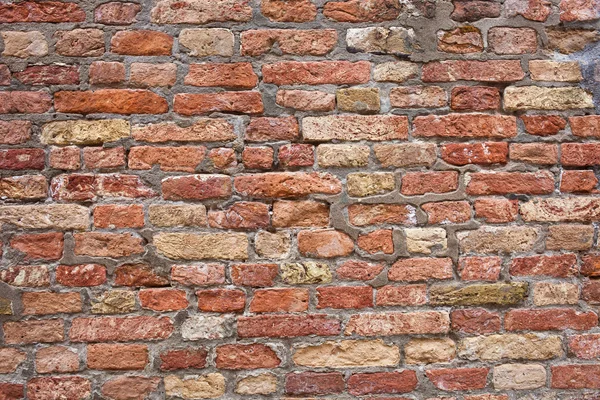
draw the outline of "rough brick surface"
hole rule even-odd
[[[157,400],[161,399],[402,400],[597,400],[600,387],[600,186],[600,30],[600,0],[0,0],[0,400]]]

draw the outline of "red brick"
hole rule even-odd
[[[341,330],[341,322],[336,318],[320,314],[311,314],[309,315],[270,315],[246,317],[239,317],[237,323],[238,335],[240,338],[263,337],[290,337],[309,336],[313,335],[320,336],[334,336],[339,334]]]
[[[501,327],[501,320],[499,314],[480,308],[469,309],[455,310],[451,312],[452,330],[455,331],[467,334],[484,334],[498,332]]]
[[[560,162],[565,166],[575,166],[579,167],[600,165],[600,144],[596,143],[566,143],[561,145],[561,158]]]
[[[503,198],[482,198],[475,201],[475,208],[476,218],[480,218],[489,223],[503,223],[515,221],[518,213],[518,200],[511,200]]]
[[[510,160],[528,163],[542,165],[555,165],[558,161],[558,150],[556,145],[539,143],[512,143],[510,146]]]
[[[151,169],[154,165],[158,165],[162,171],[175,171],[194,172],[202,162],[204,158],[206,150],[204,146],[159,147],[142,146],[131,147],[129,154],[129,168],[136,170],[146,170]]]
[[[442,171],[438,172],[407,172],[402,178],[402,182],[401,193],[408,196],[423,195],[429,193],[437,193],[437,194],[455,191],[458,187],[458,173],[454,171]]]
[[[222,175],[191,175],[187,176],[182,176],[170,177],[163,180],[162,185],[163,196],[165,200],[202,200],[216,198],[226,198],[230,196],[232,191],[231,177]]]
[[[388,230],[382,229],[359,235],[357,242],[358,247],[362,250],[370,254],[382,253],[387,254],[393,254],[394,250],[393,238],[393,234],[392,230]]]
[[[304,312],[308,310],[309,296],[309,291],[306,289],[279,288],[275,289],[269,289],[257,290],[254,292],[254,296],[250,304],[250,312],[256,313],[273,312]]]
[[[0,64],[0,85],[5,86],[9,86],[11,82],[11,72],[8,66],[6,65]]]
[[[564,193],[598,193],[597,187],[598,185],[598,180],[592,170],[582,170],[580,171],[563,171],[561,176],[560,191]]]
[[[498,89],[499,88],[482,86],[460,86],[452,88],[451,94],[451,107],[453,110],[466,111],[474,111],[497,110],[500,106],[500,93]]]
[[[108,370],[143,370],[148,362],[148,349],[146,345],[134,344],[93,344],[87,346],[87,365],[89,369]]]
[[[13,114],[17,113],[38,114],[48,112],[52,105],[52,98],[48,93],[40,91],[4,91],[0,93],[0,114]]]
[[[571,129],[573,135],[586,138],[595,138],[600,137],[600,116],[594,115],[590,115],[588,116],[570,117],[569,122]]]
[[[119,31],[115,33],[111,40],[111,52],[118,54],[138,56],[150,56],[171,55],[173,43],[173,37],[165,33],[156,31],[146,30],[141,30],[137,31]]]
[[[376,298],[376,302],[377,306],[417,306],[427,304],[427,286],[423,284],[415,284],[413,285],[407,285],[397,286],[387,285],[377,289]]]
[[[412,206],[396,204],[351,204],[348,208],[348,214],[350,223],[357,226],[377,225],[382,224],[413,225],[416,223],[415,210]]]
[[[48,268],[47,266],[18,266],[9,267],[0,271],[0,279],[4,282],[9,284],[9,285],[21,287],[42,287],[50,285],[50,280]]]
[[[26,292],[21,294],[21,299],[23,308],[22,315],[44,315],[66,313],[78,313],[82,312],[82,302],[80,293],[76,292],[57,293],[47,292]]]
[[[600,365],[596,364],[589,364],[587,365],[567,365],[551,366],[551,387],[557,389],[582,389],[586,388],[593,389],[600,389]]]
[[[532,28],[493,27],[488,30],[488,49],[496,54],[507,55],[514,55],[530,53],[535,53],[537,49],[537,42],[538,42],[536,30]]]
[[[31,129],[32,123],[28,121],[10,120],[12,121],[0,121],[0,144],[20,144],[26,142],[30,139],[31,135]]]
[[[220,264],[203,264],[201,265],[173,265],[171,272],[171,279],[174,281],[187,286],[205,286],[221,284],[225,282],[225,267]],[[168,285],[168,280],[160,277],[160,285],[152,285],[155,286],[164,286]]]
[[[205,312],[217,312],[221,313],[230,312],[244,312],[246,298],[245,294],[242,290],[236,289],[215,289],[211,290],[199,290],[195,293],[198,298],[198,309]]]
[[[324,203],[313,201],[291,201],[281,200],[273,203],[273,226],[278,228],[289,227],[325,227],[329,225],[329,206]]]
[[[582,264],[581,265],[581,274],[588,277],[595,278],[600,276],[600,254],[588,254],[581,257]],[[576,264],[576,261],[574,259],[573,264]]]
[[[517,194],[548,194],[554,192],[554,175],[549,171],[541,171],[533,173],[505,172],[475,173],[469,174],[469,179],[466,190],[468,194],[472,195]]]
[[[144,87],[169,87],[175,85],[177,78],[177,65],[173,63],[163,63],[159,64],[145,63],[132,63],[130,69],[130,83],[135,86]]]
[[[560,5],[560,20],[565,22],[582,21],[592,21],[600,19],[600,5],[597,1],[575,0],[561,0]]]
[[[202,64],[190,64],[189,71],[185,77],[184,84],[189,85],[203,87],[220,87],[246,89],[254,88],[258,82],[258,77],[254,71],[250,63],[206,63]]]
[[[422,71],[422,80],[425,82],[452,82],[462,80],[485,82],[512,82],[522,80],[525,75],[523,71],[519,60],[491,60],[485,61],[463,60],[447,60],[430,62],[424,65]]]
[[[308,173],[300,172],[282,172],[280,173],[274,173],[254,174],[238,176],[234,178],[234,185],[237,192],[244,196],[249,196],[259,198],[302,197],[312,194],[339,194],[342,190],[341,183],[338,178],[333,175],[326,173],[312,172]]]
[[[524,124],[526,132],[532,135],[541,136],[549,136],[554,135],[566,127],[566,120],[558,115],[533,115],[527,116],[525,115],[520,117]]]
[[[596,305],[600,304],[600,281],[594,280],[584,283],[581,293],[581,299],[589,304]]]
[[[173,110],[177,113],[181,115],[187,116],[203,114],[209,114],[213,112],[254,114],[261,114],[264,110],[261,93],[252,91],[246,92],[231,92],[209,93],[197,93],[193,94],[185,93],[176,94],[174,98],[174,103]]]
[[[460,257],[458,265],[458,271],[460,276],[463,281],[496,281],[499,279],[502,266],[502,259],[499,257]]]
[[[99,205],[94,208],[94,226],[98,228],[139,228],[144,226],[144,212],[143,205]]]
[[[237,164],[237,154],[235,150],[230,148],[218,148],[210,150],[208,156],[214,168],[222,170],[230,168],[234,168]]]
[[[278,154],[279,165],[285,168],[306,167],[314,165],[314,146],[307,144],[289,144],[289,145],[280,146]]]
[[[457,0],[453,2],[454,6],[454,9],[450,17],[456,21],[464,22],[468,21],[470,22],[479,20],[485,18],[495,18],[500,16],[501,5],[499,3],[482,0]]]
[[[114,270],[114,282],[115,286],[154,287],[167,286],[169,283],[168,279],[160,275],[150,266],[146,264],[126,264],[118,267]]]
[[[275,278],[277,277],[278,271],[278,266],[275,264],[236,264],[231,266],[231,277],[234,284],[237,285],[255,287],[264,287],[273,286]]]
[[[513,137],[517,135],[517,130],[516,119],[511,116],[492,115],[480,114],[448,114],[450,115],[438,116],[434,115],[428,116],[416,116],[413,122],[414,127],[413,134],[416,137],[438,137],[461,138],[472,138],[476,139],[487,138],[495,138],[500,139]]]
[[[158,377],[126,376],[120,376],[107,381],[102,386],[101,393],[108,398],[116,400],[127,400],[139,398],[147,398],[152,393],[156,392],[161,381],[162,380]]]
[[[320,309],[326,308],[341,309],[358,309],[372,307],[373,305],[373,289],[369,286],[333,286],[329,287],[323,287],[317,288],[317,308]]]
[[[4,322],[3,326],[4,338],[5,344],[30,344],[43,343],[62,342],[64,339],[64,321],[61,319],[46,319],[44,320],[32,320],[24,321]]]
[[[78,372],[80,362],[79,355],[74,350],[61,346],[52,346],[50,347],[45,347],[37,351],[35,357],[35,365],[37,373],[57,373]]]
[[[125,257],[142,253],[144,249],[142,239],[130,233],[121,233],[86,232],[84,233],[77,233],[73,235],[75,240],[74,254],[79,255],[95,257]]]
[[[161,24],[205,24],[209,22],[246,22],[252,19],[252,8],[247,0],[230,0],[223,1],[219,0],[206,3],[199,3],[195,1],[185,0],[180,2],[174,3],[168,1],[156,3],[151,13],[151,22]]]
[[[244,167],[248,169],[258,169],[267,170],[271,169],[273,165],[274,155],[274,150],[270,147],[245,147],[242,153],[242,158]]]
[[[257,142],[268,141],[291,140],[298,138],[299,134],[299,124],[295,117],[286,117],[280,118],[263,117],[261,118],[253,118],[246,129],[245,138],[248,141]]]
[[[123,63],[115,62],[110,62],[96,61],[91,63],[89,69],[89,80],[90,84],[97,85],[117,84],[125,81],[125,66]]]
[[[188,303],[185,291],[173,289],[164,289],[144,289],[139,292],[139,298],[141,307],[155,311],[172,311],[181,310],[187,308]]]
[[[451,258],[408,258],[406,259],[400,259],[393,264],[389,270],[388,278],[393,281],[399,281],[412,282],[433,279],[451,279],[453,272],[453,264]]]
[[[241,54],[247,56],[259,56],[270,52],[275,48],[283,54],[323,56],[333,50],[337,44],[338,36],[337,31],[332,29],[297,30],[295,29],[262,29],[260,30],[249,30],[242,32],[240,36],[241,44]]]
[[[35,65],[25,68],[23,71],[14,73],[14,77],[24,84],[31,85],[76,85],[80,83],[79,72],[79,67],[75,66],[51,65]]]
[[[497,163],[506,163],[508,156],[508,143],[502,142],[486,142],[482,143],[452,143],[441,146],[441,158],[448,163],[455,165],[463,165],[472,164],[489,165]]]
[[[66,147],[53,147],[50,149],[49,160],[49,166],[50,168],[66,170],[76,170],[81,167],[80,154],[80,148],[73,146]]]
[[[444,52],[462,54],[475,53],[482,52],[484,48],[483,38],[481,32],[478,28],[471,26],[463,26],[448,30],[439,30],[437,33],[437,50]]]
[[[288,61],[272,64],[266,64],[262,66],[263,80],[266,83],[270,83],[278,85],[320,85],[325,84],[346,85],[366,83],[370,78],[370,74],[371,64],[366,61],[362,61],[354,63],[347,61],[333,61],[305,62]]]
[[[231,344],[216,347],[216,367],[220,369],[233,370],[255,369],[268,368],[275,368],[279,366],[281,361],[273,349],[266,345],[262,344]]]
[[[13,200],[40,200],[48,198],[48,184],[45,177],[40,175],[22,175],[24,176],[19,176],[0,178],[0,197],[4,199]]]
[[[154,340],[166,339],[171,335],[174,329],[172,320],[167,317],[137,316],[133,317],[110,317],[88,318],[77,318],[73,319],[69,333],[72,342],[96,342]]]
[[[81,287],[98,286],[104,284],[106,281],[106,269],[104,266],[95,264],[84,264],[80,265],[74,265],[70,266],[64,265],[59,265],[56,269],[56,282],[62,285],[73,287]]]
[[[57,39],[55,46],[56,53],[63,56],[74,57],[99,57],[103,55],[105,51],[105,47],[104,32],[99,29],[81,29],[77,28],[72,30],[59,30],[52,36]]]
[[[45,152],[43,149],[32,148],[28,149],[12,149],[0,150],[0,169],[5,170],[27,170],[29,169],[40,170],[44,169],[45,161]]]
[[[92,392],[91,382],[85,378],[77,376],[66,376],[62,377],[39,377],[28,380],[27,388],[27,398],[31,400],[52,400],[57,399],[82,400],[88,399]]]
[[[10,242],[10,247],[19,251],[24,254],[24,259],[27,260],[38,259],[53,260],[57,260],[61,258],[63,253],[64,241],[62,233],[44,233],[40,234],[26,234],[14,236]]]
[[[592,360],[600,356],[600,335],[596,334],[586,334],[582,335],[574,335],[568,338],[568,344],[570,353],[574,354],[577,358],[586,359],[590,359]]]
[[[6,400],[19,400],[24,398],[24,384],[8,383],[0,383],[0,397]]]
[[[112,169],[125,166],[125,151],[123,147],[107,148],[87,147],[83,149],[83,158],[86,169]]]
[[[222,211],[208,211],[208,219],[209,225],[214,228],[225,229],[255,229],[268,227],[270,223],[269,205],[256,202],[236,202],[227,209]]]
[[[435,311],[419,311],[403,313],[397,312],[370,314],[366,313],[360,314],[352,314],[346,326],[345,333],[347,335],[356,334],[362,336],[392,336],[408,334],[423,334],[446,333],[449,331],[449,319],[447,313]]]
[[[320,230],[305,230],[298,232],[297,238],[298,244],[298,250],[304,257],[330,258],[342,256],[346,256],[352,253],[354,249],[354,242],[346,233],[330,229],[322,229]]]
[[[400,371],[371,373],[359,373],[351,375],[348,379],[348,390],[350,394],[357,396],[368,394],[403,393],[410,392],[417,388],[418,381],[415,371],[409,370]]]
[[[161,114],[168,111],[168,104],[164,98],[150,91],[146,90],[112,89],[103,89],[94,91],[60,91],[54,94],[55,107],[56,111],[65,113],[88,114],[97,113],[134,114]]]
[[[471,207],[469,203],[465,201],[445,201],[447,202],[428,203],[421,205],[422,209],[428,214],[428,224],[434,224],[464,223],[471,219]]]
[[[314,20],[317,14],[317,9],[311,0],[261,0],[261,13],[271,21],[284,22],[306,22]]]
[[[359,260],[349,260],[343,262],[336,270],[337,276],[341,279],[367,281],[375,278],[384,270],[384,265],[371,263]]]
[[[295,395],[324,395],[338,393],[342,393],[345,387],[343,375],[339,372],[309,372],[291,373],[287,373],[285,381],[285,388],[286,394]]]
[[[85,11],[75,2],[43,1],[45,2],[31,1],[25,1],[18,3],[4,3],[0,5],[0,23],[37,22],[47,22],[51,23],[68,22],[84,22],[86,18]]]
[[[510,266],[510,274],[514,276],[546,276],[558,278],[565,278],[573,276],[577,274],[577,259],[576,254],[568,254],[530,256],[526,257],[514,258]],[[584,265],[583,270],[585,267],[585,258],[583,261]]]
[[[282,107],[290,108],[303,111],[331,111],[335,109],[336,100],[334,94],[321,91],[305,90],[278,90],[276,97],[276,103]]]
[[[489,368],[448,368],[446,369],[427,370],[426,374],[428,378],[436,388],[448,391],[457,391],[483,389],[486,385]]]
[[[504,9],[508,17],[520,15],[529,20],[541,22],[545,21],[552,11],[552,3],[546,0],[528,0],[526,3],[519,0],[512,0],[504,4]]]
[[[200,369],[206,367],[206,359],[208,355],[208,351],[203,348],[187,348],[181,349],[168,350],[160,354],[160,369],[164,371],[168,371],[186,369]]]
[[[136,22],[136,16],[141,10],[141,5],[133,3],[110,2],[99,5],[94,11],[94,21],[97,23],[109,25],[128,25]]]
[[[558,309],[545,309],[541,310],[533,309],[517,309],[509,310],[505,316],[505,329],[509,331],[531,330],[536,331],[559,330],[571,329],[576,330],[588,330],[598,325],[598,315],[593,312],[580,312],[573,309]]]

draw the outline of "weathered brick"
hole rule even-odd
[[[249,30],[242,32],[240,37],[241,43],[241,54],[248,56],[258,56],[275,51],[276,53],[298,55],[307,55],[322,56],[332,51],[337,43],[338,35],[334,29],[313,30],[275,29]]]
[[[530,53],[534,53],[537,49],[537,44],[538,40],[536,31],[532,28],[492,27],[488,32],[488,48],[493,52],[500,55],[510,55]]]
[[[58,31],[53,35],[57,40],[55,47],[57,53],[64,56],[75,57],[96,57],[101,56],[105,53],[104,33],[101,29],[76,29],[69,31]]]
[[[154,64],[146,63],[132,63],[130,69],[130,83],[133,85],[143,87],[168,87],[172,86],[176,83],[177,75],[177,65],[173,63]]]
[[[347,30],[346,39],[347,47],[350,52],[363,52],[379,54],[393,54],[399,56],[405,56],[411,54],[415,45],[416,37],[413,29],[409,29],[402,27],[368,27],[366,28],[352,28]]]
[[[576,87],[568,87],[552,88],[533,86],[524,86],[516,87],[512,86],[505,89],[504,94],[504,107],[506,111],[529,110],[535,109],[540,110],[558,110],[581,109],[593,108],[592,95],[583,89]]]
[[[304,312],[308,310],[309,297],[309,293],[307,289],[277,288],[279,289],[270,289],[256,290],[253,298],[250,304],[250,311],[255,313],[274,312]]]
[[[518,60],[497,60],[481,61],[461,60],[432,61],[423,66],[422,76],[423,82],[452,82],[462,80],[488,82],[512,82],[522,80],[525,75]]]
[[[317,193],[326,194],[336,194],[342,192],[341,183],[335,176],[325,173],[284,172],[278,173],[273,173],[257,174],[238,176],[234,178],[234,186],[236,191],[242,195],[259,198],[272,198],[303,197],[309,194]]]
[[[25,32],[15,31],[3,31],[0,35],[4,42],[4,49],[1,55],[8,57],[28,58],[29,57],[40,57],[48,54],[48,44],[44,35],[39,31],[29,31]]]
[[[317,14],[317,9],[311,0],[293,0],[289,1],[283,0],[261,0],[261,10],[262,14],[272,21],[283,22],[306,22],[314,20]]]
[[[187,85],[206,87],[215,87],[242,88],[252,88],[256,86],[258,82],[258,77],[254,72],[250,63],[228,63],[224,64],[212,63],[206,63],[202,64],[191,64],[188,72],[183,82]]]
[[[390,1],[374,0],[352,0],[344,2],[332,1],[325,4],[323,12],[326,17],[333,20],[341,22],[381,22],[390,20],[394,20],[400,15],[401,9],[400,1],[394,0]]]
[[[404,140],[408,138],[408,119],[403,116],[386,115],[374,116],[336,115],[335,116],[315,117],[307,117],[303,119],[303,138],[310,141],[324,141],[339,140],[352,141],[369,140],[373,141],[400,140]]]
[[[489,372],[488,368],[448,368],[444,369],[426,370],[427,377],[432,383],[437,388],[448,391],[457,391],[483,389],[487,384],[487,377]]]
[[[79,84],[80,80],[80,74],[79,67],[75,66],[49,65],[42,65],[38,66],[30,66],[19,72],[14,73],[13,76],[24,84],[33,85],[58,85]]]
[[[250,92],[232,92],[210,93],[196,93],[190,94],[184,93],[176,94],[174,98],[174,103],[173,110],[177,113],[186,116],[205,114],[209,114],[213,112],[256,114],[261,114],[264,110],[262,99],[262,95],[258,92],[248,91]]]
[[[375,367],[396,366],[400,359],[400,352],[397,345],[389,344],[384,343],[380,338],[373,340],[354,340],[328,341],[321,344],[313,345],[308,344],[297,347],[293,356],[293,360],[296,365],[310,367],[348,368],[365,367]]]
[[[553,192],[555,184],[554,179],[554,175],[548,171],[542,171],[535,173],[503,172],[490,172],[472,173],[467,175],[467,193],[471,195],[493,195],[513,193],[526,194],[548,194]]]
[[[141,10],[141,5],[134,3],[130,3],[110,2],[99,5],[94,11],[94,19],[96,23],[111,25],[128,25],[137,22],[136,16]]]
[[[81,22],[85,21],[85,13],[77,3],[71,2],[63,2],[53,1],[43,2],[26,1],[19,3],[9,3],[3,4],[0,8],[0,23],[31,22],[47,22],[51,23],[68,22]]]
[[[455,165],[466,165],[471,164],[488,165],[507,162],[509,149],[508,144],[504,142],[485,142],[481,143],[454,143],[446,144],[441,146],[441,158],[447,163]]]
[[[293,61],[262,65],[263,82],[279,85],[297,85],[301,84],[310,85],[333,84],[343,85],[344,84],[358,84],[365,83],[369,80],[371,64],[366,61],[362,61],[354,63],[345,61],[298,62]]]
[[[150,91],[144,90],[114,89],[103,89],[94,91],[61,91],[54,94],[55,109],[60,112],[82,114],[105,113],[128,114],[159,114],[167,112],[168,108],[166,100],[162,97]]]
[[[167,317],[138,316],[136,317],[115,317],[75,318],[72,322],[69,332],[69,336],[73,342],[98,342],[121,341],[152,340],[167,339],[172,333],[174,328],[171,320]]]
[[[108,370],[143,370],[148,362],[148,349],[146,345],[134,344],[103,344],[95,344],[87,345],[87,365],[89,369]]]
[[[517,133],[516,118],[509,116],[492,115],[478,114],[451,114],[444,116],[422,116],[416,117],[413,121],[414,128],[413,135],[417,137],[438,137],[461,138],[472,138],[476,139],[487,138],[496,138],[500,139],[514,137]]]
[[[415,371],[409,370],[402,371],[369,373],[359,373],[351,375],[348,379],[348,390],[350,394],[355,395],[375,394],[386,393],[406,393],[416,389],[418,383]]]
[[[480,30],[473,26],[465,26],[446,31],[444,30],[437,31],[437,47],[439,51],[462,54],[471,53],[475,53],[483,51],[483,38]]]
[[[246,235],[242,233],[204,233],[200,234],[184,233],[160,233],[154,237],[154,244],[160,254],[173,259],[184,260],[220,259],[233,260],[248,259],[248,254],[247,250],[248,242]]]
[[[451,92],[451,107],[453,110],[464,111],[474,111],[497,110],[500,106],[500,91],[496,88],[484,86],[460,86],[458,87],[454,87]]]
[[[14,114],[18,113],[37,114],[44,113],[49,111],[52,103],[51,97],[47,92],[41,91],[2,91],[0,94],[0,114]]]
[[[363,336],[385,336],[409,334],[421,334],[444,333],[449,332],[449,317],[447,313],[434,311],[424,311],[422,312],[402,313],[358,314],[352,315],[346,327],[345,332],[346,335],[357,334]]]
[[[409,172],[403,175],[402,180],[401,193],[410,196],[423,195],[427,193],[443,193],[455,191],[458,187],[458,173],[454,171],[441,171],[439,172]]]

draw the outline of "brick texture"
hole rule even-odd
[[[599,400],[600,382],[600,231],[600,121],[599,0],[0,0],[0,374],[0,399],[59,400],[231,399],[330,400]]]

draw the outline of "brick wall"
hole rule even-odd
[[[598,69],[600,0],[347,0],[143,0],[139,2],[1,1],[0,6],[0,245],[3,251],[0,272],[0,399],[63,400],[97,399],[130,400],[177,398],[194,399],[543,400],[594,400],[600,391],[600,279],[598,168],[600,163],[599,68]]]

